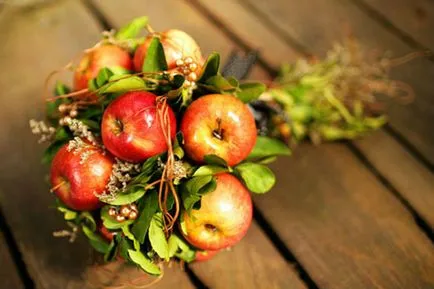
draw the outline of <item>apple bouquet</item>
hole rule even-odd
[[[252,206],[251,193],[262,194],[270,190],[276,181],[272,171],[265,165],[279,155],[289,155],[290,151],[286,145],[278,140],[258,134],[254,116],[248,103],[257,100],[265,90],[264,84],[253,82],[241,83],[233,77],[223,77],[219,71],[220,58],[216,52],[204,59],[199,46],[187,33],[174,29],[159,33],[150,29],[146,16],[136,19],[118,31],[105,32],[101,41],[85,51],[74,72],[73,88],[57,82],[54,96],[47,97],[47,121],[30,121],[33,133],[40,135],[41,140],[50,142],[42,161],[51,165],[50,177],[51,191],[56,197],[57,207],[72,230],[56,232],[56,236],[68,236],[72,241],[81,230],[97,252],[102,253],[105,261],[120,260],[135,265],[150,275],[160,275],[164,263],[175,259],[187,262],[206,260],[221,250],[235,245],[246,234],[252,219]],[[138,37],[145,28],[150,33],[145,37]]]

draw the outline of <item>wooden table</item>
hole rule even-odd
[[[174,27],[187,31],[197,39],[205,53],[219,50],[224,60],[233,49],[243,51],[258,49],[261,55],[249,78],[269,79],[281,63],[294,61],[297,57],[308,54],[322,55],[350,29],[366,46],[393,51],[397,55],[416,50],[434,50],[434,2],[427,0],[268,0],[125,0],[42,1],[32,6],[20,6],[9,0],[0,7],[0,100],[0,158],[2,162],[0,174],[0,228],[0,288],[86,288],[82,277],[89,260],[90,250],[83,237],[73,244],[52,237],[51,232],[64,227],[60,216],[51,208],[54,199],[48,192],[48,184],[43,180],[48,170],[39,165],[43,147],[37,145],[28,128],[28,119],[43,117],[42,87],[46,74],[65,64],[82,50],[96,42],[102,30],[117,27],[139,15],[149,15],[154,29],[161,30]],[[300,146],[291,158],[281,158],[273,167],[280,182],[267,197],[255,197],[255,220],[246,238],[229,252],[223,252],[207,263],[191,265],[186,272],[172,269],[155,288],[317,288],[356,289],[360,288],[421,289],[434,288],[434,251],[433,247],[434,209],[434,62],[434,56],[418,59],[396,69],[393,76],[412,85],[416,93],[416,100],[408,106],[394,105],[390,108],[390,122],[385,128],[362,140],[315,147],[307,143]]]

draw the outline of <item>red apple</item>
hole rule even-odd
[[[84,89],[88,87],[88,81],[96,77],[101,69],[106,67],[109,68],[120,68],[128,70],[132,70],[133,63],[130,56],[128,52],[117,46],[113,45],[103,45],[90,50],[85,54],[80,61],[77,69],[74,75],[74,90],[80,90]]]
[[[114,155],[120,159],[132,162],[140,162],[150,157],[164,152],[168,149],[166,140],[158,114],[157,105],[157,96],[151,93],[143,91],[137,91],[123,94],[113,101],[106,109],[104,113],[101,126],[102,138],[105,147]],[[172,109],[168,107],[168,113],[170,128],[170,137],[173,139],[176,133],[176,120]]]
[[[55,193],[64,204],[73,209],[78,210],[92,210],[96,209],[102,205],[97,196],[105,191],[106,186],[109,181],[112,170],[113,161],[110,157],[106,155],[97,147],[87,144],[82,148],[75,150],[68,149],[68,143],[58,151],[53,160],[51,167],[51,173],[50,178],[52,187]]]
[[[230,174],[225,173],[216,175],[217,188],[214,191],[204,195],[201,200],[201,206],[199,210],[193,210],[189,213],[185,212],[183,216],[183,223],[181,226],[181,230],[186,240],[197,248],[204,250],[218,250],[232,246],[241,240],[246,233],[252,221],[252,201],[249,192],[237,178]]]
[[[216,255],[219,251],[215,251],[209,250],[207,251],[196,251],[195,257],[194,261],[197,262],[201,262],[210,260],[212,257]]]
[[[138,47],[134,56],[134,69],[139,72],[142,71],[143,63],[149,46],[154,36],[159,36],[164,50],[167,64],[169,70],[173,69],[177,67],[176,61],[180,59],[184,59],[188,57],[200,67],[204,63],[199,45],[195,41],[192,37],[183,31],[174,29],[171,29],[164,32],[151,34],[146,38],[145,42]],[[200,72],[196,71],[197,75]]]
[[[224,95],[214,94],[204,96],[193,102],[187,109],[183,117],[180,130],[182,131],[184,138],[184,147],[187,154],[190,158],[199,163],[203,163],[205,155],[214,154],[222,158],[231,166],[236,165],[247,157],[255,145],[257,132],[255,122],[253,115],[246,105],[240,100],[234,96],[230,95]]]

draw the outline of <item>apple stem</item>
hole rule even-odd
[[[65,184],[66,184],[66,181],[65,180],[63,181],[52,188],[50,189],[50,193],[54,193],[55,189],[56,190]]]

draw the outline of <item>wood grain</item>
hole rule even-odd
[[[231,252],[223,252],[210,262],[199,263],[192,266],[192,270],[197,274],[204,283],[212,288],[304,288],[303,284],[292,269],[272,246],[270,242],[262,232],[258,229],[257,225],[253,225],[245,239],[234,247]],[[213,51],[218,51],[224,57],[237,46],[227,38],[196,11],[181,1],[171,1],[161,2],[157,5],[153,2],[147,3],[139,0],[120,3],[114,0],[105,1],[96,1],[97,5],[116,26],[122,25],[127,19],[146,14],[150,16],[152,26],[158,29],[164,29],[177,27],[184,29],[196,39],[206,53]],[[263,71],[255,69],[259,74],[264,75]],[[147,8],[139,9],[143,5]]]
[[[228,252],[220,252],[209,261],[207,262],[193,264],[192,268],[199,277],[211,288],[221,289],[238,288],[266,288],[272,289],[283,288],[287,289],[298,288],[306,288],[304,284],[299,280],[292,270],[291,265],[287,263],[281,258],[275,258],[278,254],[270,242],[259,228],[257,224],[253,223],[245,238]],[[281,274],[284,272],[288,274]]]
[[[413,49],[368,16],[349,1],[331,0],[333,1],[321,0],[298,1],[294,0],[279,0],[267,2],[256,0],[239,0],[247,6],[251,5],[279,30],[290,36],[309,48],[314,54],[323,55],[330,48],[335,41],[339,41],[351,31],[368,49],[391,50],[396,57],[413,51]],[[434,64],[429,60],[421,58],[395,68],[392,77],[412,85],[415,91],[416,97],[413,103],[404,106],[391,102],[389,111],[390,117],[390,125],[407,139],[428,159],[430,163],[434,165],[434,135],[429,124],[434,118],[434,99],[432,95],[434,84],[431,79],[434,74]]]
[[[364,1],[357,0],[356,3],[361,3],[362,5],[372,9],[388,22],[403,32],[405,36],[408,36],[422,45],[434,51],[434,40],[432,36],[432,29],[434,26],[434,2],[430,1],[422,0],[406,1],[408,0],[362,0]]]
[[[434,211],[431,209],[434,208],[434,174],[424,167],[407,152],[389,135],[383,131],[379,131],[374,134],[357,141],[353,143],[363,152],[365,156],[383,175],[406,199],[418,212],[427,223],[434,229]]]
[[[408,151],[382,130],[360,141],[355,143],[357,147],[381,174],[398,190],[432,227],[434,223],[432,207],[434,203],[434,176],[427,168],[412,157]],[[188,0],[196,8],[198,3],[203,6],[220,19],[226,26],[254,49],[260,49],[262,57],[272,66],[277,67],[283,62],[293,62],[297,54],[294,50],[291,40],[285,40],[285,35],[272,31],[253,14],[240,3],[236,1],[221,1],[219,5],[213,5],[213,1],[205,0]],[[266,79],[270,76],[257,74],[251,76],[256,79]],[[314,17],[309,21],[305,21],[305,26],[312,25]],[[294,5],[291,10],[296,10],[299,5],[303,7],[303,4]],[[295,14],[306,13],[306,11],[291,11]],[[289,10],[287,6],[282,5],[281,11]]]
[[[54,199],[49,193],[49,187],[45,180],[47,171],[40,163],[43,147],[37,145],[37,139],[31,135],[28,125],[29,118],[43,118],[43,108],[42,93],[45,78],[50,72],[63,66],[76,56],[84,49],[93,45],[99,38],[99,28],[97,23],[79,1],[63,1],[42,9],[20,10],[16,9],[5,11],[0,21],[0,57],[2,61],[2,69],[0,73],[0,84],[3,90],[0,98],[2,102],[0,117],[0,156],[2,160],[0,171],[0,195],[5,214],[32,277],[40,288],[50,289],[67,288],[88,288],[87,281],[82,278],[91,259],[91,251],[83,235],[75,244],[70,244],[64,239],[56,239],[52,237],[52,231],[66,228],[62,216],[53,209]],[[166,281],[159,283],[158,288],[172,288],[175,284],[185,286],[182,288],[193,288],[185,273],[168,274]],[[67,74],[64,78],[71,78]]]
[[[0,271],[0,289],[8,289],[12,288],[17,289],[24,288],[24,285],[21,280],[18,273],[15,265],[10,254],[9,249],[7,245],[2,232],[0,232],[0,263],[2,267]]]
[[[345,147],[339,144],[327,144],[317,148],[307,144],[301,146],[291,158],[281,158],[273,166],[278,182],[271,196],[261,196],[255,199],[258,206],[320,288],[388,288],[393,289],[417,288],[426,289],[434,286],[434,248],[431,242],[416,226],[411,216],[395,198],[390,194],[385,189],[366,168],[362,167],[358,161]]]

